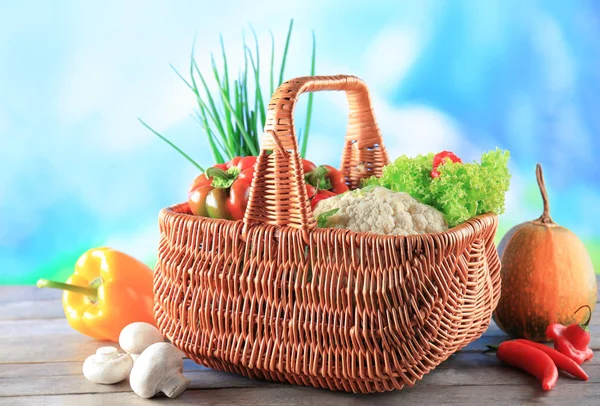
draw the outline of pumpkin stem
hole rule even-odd
[[[554,223],[550,215],[550,207],[549,200],[546,188],[541,165],[538,163],[536,166],[536,176],[538,185],[542,196],[543,202],[543,214],[536,221],[546,224],[554,224]]]

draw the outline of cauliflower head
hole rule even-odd
[[[408,194],[403,192],[394,192],[386,188],[378,186],[370,186],[365,188],[351,191],[320,201],[315,208],[314,213],[315,217],[337,209],[335,213],[327,216],[326,227],[347,229],[356,232],[369,232],[378,234],[401,235],[432,233],[442,232],[449,229],[442,213],[433,207],[419,202]]]

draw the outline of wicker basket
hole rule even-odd
[[[368,90],[362,81],[354,76],[300,77],[280,85],[271,100],[244,221],[217,220],[190,215],[186,203],[162,210],[159,217],[161,237],[154,284],[156,321],[163,334],[194,361],[215,369],[256,378],[361,393],[389,391],[413,384],[452,354],[480,336],[488,326],[500,294],[500,265],[493,241],[498,218],[491,214],[480,215],[443,233],[405,236],[388,236],[317,227],[306,196],[302,167],[294,135],[293,110],[300,93],[323,90],[345,90],[351,108],[341,167],[351,187],[356,187],[361,178],[379,173],[388,159],[372,110]]]

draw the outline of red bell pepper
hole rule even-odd
[[[195,179],[190,187],[188,195],[188,204],[193,214],[206,217],[234,220],[239,220],[243,218],[247,203],[256,160],[255,156],[236,157],[226,164],[218,164],[208,169],[205,174],[201,174]]]
[[[304,174],[307,174],[315,169],[316,169],[316,165],[311,161],[304,159],[302,159],[303,166],[303,170]]]
[[[328,198],[348,191],[349,189],[346,183],[344,175],[338,170],[328,165],[321,165],[308,172],[305,171],[305,180],[307,187],[311,187],[315,189],[315,193],[309,195],[311,202],[311,207],[314,209],[319,201],[323,200]]]
[[[440,176],[440,173],[437,168],[447,160],[456,163],[462,163],[461,159],[453,153],[449,151],[442,151],[434,156],[432,168],[430,175],[432,178],[436,178]]]
[[[234,157],[230,162],[223,164],[216,164],[194,179],[188,191],[188,204],[192,213],[200,216],[233,220],[243,219],[248,201],[249,191],[254,173],[254,167],[257,158],[254,156]],[[305,173],[314,171],[316,167],[311,161],[303,159],[302,163]],[[312,198],[318,194],[316,189],[310,185],[307,185],[308,198]]]
[[[321,165],[305,175],[305,181],[319,190],[327,190],[337,194],[339,194],[349,190],[344,176],[340,171],[329,165]]]

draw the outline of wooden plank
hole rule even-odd
[[[0,379],[11,378],[26,377],[64,376],[75,375],[81,375],[81,370],[83,361],[77,361],[73,362],[45,363],[32,363],[0,364]],[[435,369],[471,369],[479,367],[485,367],[498,366],[503,364],[492,354],[485,354],[478,352],[457,352]],[[200,371],[214,371],[187,358],[184,361],[184,373]],[[586,361],[583,367],[586,369],[590,366],[600,366],[600,356],[596,355],[592,360]]]
[[[68,324],[66,319],[52,319],[48,320],[32,320],[6,321],[0,322],[0,363],[41,362],[81,361],[94,352],[101,346],[113,344],[92,339],[74,331]]]
[[[257,405],[302,405],[337,406],[346,404],[390,406],[405,405],[442,405],[523,404],[532,403],[546,405],[565,404],[587,406],[597,405],[600,394],[600,385],[590,384],[577,384],[562,382],[559,388],[545,393],[538,386],[527,383],[523,385],[497,385],[491,388],[485,388],[477,386],[420,386],[383,394],[357,395],[303,387],[283,386],[244,388],[233,390],[212,389],[206,390],[188,390],[176,399],[168,399],[162,396],[151,400],[141,399],[131,392],[95,394],[61,395],[55,396],[32,396],[0,398],[0,406],[71,406],[118,405],[122,404],[133,405]]]
[[[435,370],[448,368],[459,369],[465,369],[463,368],[471,369],[479,367],[485,367],[497,365],[502,365],[502,364],[493,353],[471,352],[459,351],[449,357],[446,361],[439,365]],[[586,369],[591,365],[600,366],[600,356],[596,350],[594,358],[584,363],[583,368]]]
[[[34,286],[17,286],[5,285],[0,287],[0,303],[26,301],[49,300],[60,300],[62,293],[61,291],[54,289],[41,289]]]
[[[83,360],[81,361],[49,363],[26,363],[4,364],[0,364],[0,379],[6,378],[23,377],[63,376],[74,375],[80,375],[82,371]],[[188,358],[184,358],[184,371],[188,372],[197,371],[213,371],[211,369],[196,363]]]
[[[46,320],[13,320],[0,322],[0,363],[49,362],[60,362],[81,361],[94,352],[100,347],[106,345],[115,345],[108,342],[94,340],[76,332],[70,327],[65,319],[50,319]],[[502,335],[486,334],[478,340],[468,345],[463,351],[480,351],[485,350],[487,345],[496,345],[509,338],[501,333]],[[591,325],[590,330],[592,334],[590,345],[594,350],[600,350],[600,325]]]
[[[5,302],[0,302],[0,324],[2,321],[17,320],[29,320],[42,319],[65,318],[65,316],[61,301],[54,299],[49,300]]]
[[[496,344],[508,338],[493,322],[485,336],[468,346],[465,351],[452,356],[414,387],[390,394],[370,396],[358,396],[336,393],[329,399],[332,392],[250,380],[236,375],[210,370],[185,360],[185,373],[192,381],[191,387],[180,400],[165,400],[164,404],[232,404],[228,397],[221,398],[219,393],[226,393],[240,404],[254,404],[253,399],[261,399],[267,404],[307,404],[326,404],[350,401],[368,404],[400,404],[409,399],[409,403],[428,404],[423,402],[450,404],[481,404],[487,399],[494,402],[489,393],[506,392],[506,398],[497,398],[504,403],[521,403],[528,400],[561,402],[570,400],[583,405],[598,395],[600,364],[597,357],[584,366],[592,379],[584,384],[562,376],[559,385],[560,389],[546,395],[540,391],[534,378],[501,364],[494,356],[480,354],[487,344]],[[41,290],[33,288],[20,293],[3,296],[4,290],[0,289],[0,397],[0,403],[13,405],[58,404],[150,404],[131,393],[127,383],[107,386],[91,384],[82,377],[80,370],[83,359],[100,347],[109,343],[92,340],[72,330],[64,318],[44,320],[44,315],[61,314],[60,292],[48,291],[58,296],[35,299]],[[592,347],[599,350],[600,336],[599,306],[592,320]],[[472,398],[458,396],[462,391],[452,394],[457,387],[473,392]],[[522,393],[529,391],[529,397],[522,398],[513,393]],[[566,386],[573,397],[562,397]],[[256,390],[272,393],[273,397],[264,396]],[[246,393],[250,398],[238,397],[240,392]],[[450,393],[447,399],[438,393]],[[159,398],[152,403],[164,403]],[[24,290],[19,287],[13,290],[17,292]],[[14,300],[20,298],[26,301]]]
[[[427,375],[416,386],[478,386],[489,387],[499,385],[518,385],[529,384],[534,386],[538,384],[535,378],[514,368],[502,364],[493,356],[489,356],[489,365],[469,367],[455,367],[437,368]],[[36,376],[34,380],[31,376],[8,376],[0,379],[0,397],[13,396],[74,394],[120,392],[130,391],[129,384],[125,382],[115,385],[97,385],[86,380],[81,374],[58,375],[59,369],[55,375]],[[247,387],[263,387],[282,384],[250,379],[234,374],[205,369],[197,369],[184,371],[185,376],[191,381],[190,389],[234,388]],[[585,367],[591,379],[586,382],[576,380],[566,375],[561,378],[561,382],[583,385],[593,383],[600,383],[600,364],[589,364]]]
[[[81,375],[53,376],[36,377],[34,380],[30,377],[20,377],[0,379],[0,397],[42,395],[80,394],[93,393],[131,392],[131,389],[127,380],[114,385],[102,385],[89,382]],[[191,382],[190,388],[196,389],[259,387],[266,387],[281,384],[250,379],[234,374],[210,370],[195,370],[184,374]]]

